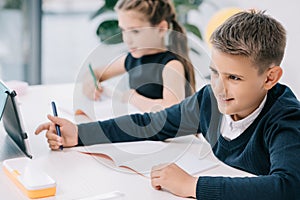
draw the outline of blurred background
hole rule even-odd
[[[0,0],[0,78],[5,81],[14,80],[27,81],[30,85],[43,84],[70,83],[75,81],[83,62],[98,45],[103,45],[103,49],[119,49],[119,40],[108,41],[107,37],[117,31],[115,13],[111,10],[114,0]],[[255,8],[264,10],[282,23],[287,30],[288,38],[286,53],[282,66],[285,71],[281,82],[290,85],[299,98],[300,92],[300,85],[297,55],[300,44],[300,27],[296,20],[300,18],[299,5],[295,0],[284,1],[276,0],[227,0],[223,1],[213,0],[188,0],[178,1],[174,0],[181,23],[185,24],[189,34],[192,48],[192,61],[199,70],[203,70],[203,75],[207,77],[207,60],[210,48],[207,42],[207,38],[213,27],[218,23],[238,9],[244,9]],[[103,59],[107,56],[104,52]]]

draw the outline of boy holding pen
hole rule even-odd
[[[227,200],[236,199],[263,200],[268,199],[277,200],[290,199],[288,200],[300,199],[300,122],[300,104],[289,87],[278,83],[283,73],[280,65],[284,55],[286,40],[286,32],[284,28],[278,21],[262,12],[252,10],[237,13],[216,29],[211,38],[212,48],[211,75],[211,84],[203,87],[194,95],[171,107],[160,112],[131,115],[109,120],[76,125],[65,119],[48,115],[50,122],[40,125],[36,131],[36,135],[46,129],[46,135],[51,149],[58,149],[60,145],[67,147],[79,145],[89,145],[97,143],[148,140],[159,140],[197,133],[201,133],[210,143],[214,153],[220,160],[231,166],[257,175],[257,177],[244,177],[238,178],[201,176],[196,178],[188,174],[175,164],[170,164],[164,167],[154,167],[151,173],[151,184],[156,189],[164,189],[176,195],[183,197],[192,197],[203,200],[210,199],[223,199]],[[62,132],[61,138],[56,135],[55,124],[60,125]]]

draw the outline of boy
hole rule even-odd
[[[192,177],[174,164],[163,167],[154,167],[151,173],[151,182],[153,187],[157,189],[165,189],[179,196],[186,197],[194,197],[201,200],[208,199],[300,199],[300,155],[300,103],[289,88],[278,83],[282,73],[280,65],[283,57],[286,41],[286,31],[279,22],[262,12],[252,10],[238,13],[231,17],[214,32],[211,38],[212,47],[211,78],[211,85],[207,85],[195,94],[179,104],[158,113],[148,113],[140,115],[125,116],[107,121],[76,125],[64,119],[47,115],[51,122],[40,125],[37,129],[36,134],[47,129],[46,135],[51,149],[58,149],[60,145],[70,146],[108,142],[135,141],[148,139],[153,140],[158,140],[196,133],[202,133],[211,145],[214,153],[220,160],[231,166],[257,175],[257,177],[234,178],[224,177]],[[61,125],[62,138],[58,137],[55,131],[55,124]]]

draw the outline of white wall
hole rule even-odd
[[[43,47],[42,52],[42,76],[43,84],[64,83],[74,82],[77,76],[83,62],[90,52],[96,47],[99,42],[98,38],[96,37],[95,28],[89,18],[89,14],[59,14],[55,15],[47,14],[43,16],[42,46]]]

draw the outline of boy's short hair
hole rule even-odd
[[[267,69],[273,65],[279,66],[283,58],[286,44],[286,31],[280,22],[265,14],[265,11],[250,10],[239,12],[228,19],[214,31],[210,39],[212,46],[222,52],[234,55],[241,55],[249,58],[254,65],[258,67],[259,74],[263,73]]]

